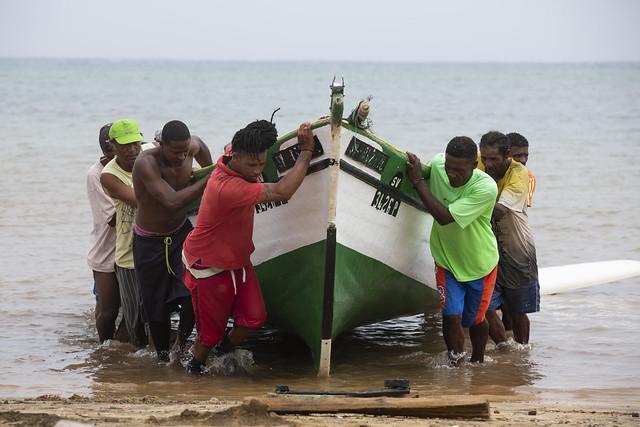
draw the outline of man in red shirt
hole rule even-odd
[[[193,356],[187,367],[188,373],[200,374],[209,352],[214,345],[219,344],[222,352],[230,351],[260,328],[266,319],[266,311],[259,284],[249,257],[254,250],[252,238],[253,233],[254,205],[265,202],[287,200],[293,196],[305,177],[314,149],[314,141],[310,123],[302,123],[298,131],[299,156],[293,168],[278,183],[261,183],[259,178],[266,164],[267,150],[276,142],[277,132],[273,123],[263,120],[250,123],[233,136],[231,156],[221,156],[204,192],[195,228],[186,239],[183,246],[184,282],[192,296],[198,335],[192,350]],[[226,323],[231,314],[234,319],[234,328],[225,336]]]

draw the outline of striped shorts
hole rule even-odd
[[[145,324],[142,315],[142,304],[139,286],[134,269],[123,268],[116,265],[115,271],[119,286],[121,303],[123,314],[129,335],[129,342],[138,347],[144,347],[148,344],[147,335],[145,332]]]

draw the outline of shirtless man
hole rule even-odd
[[[193,225],[187,220],[186,206],[203,194],[208,179],[203,179],[189,186],[194,158],[202,166],[212,165],[211,153],[201,139],[191,135],[186,125],[182,122],[175,120],[167,123],[163,128],[159,146],[141,153],[133,168],[133,184],[138,205],[133,244],[135,267],[142,296],[144,314],[149,326],[159,360],[166,362],[176,361],[194,327],[194,315],[190,294],[182,282],[183,275],[181,258],[182,244]],[[179,307],[180,321],[177,338],[170,355],[170,313]]]

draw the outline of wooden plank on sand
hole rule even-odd
[[[259,397],[246,398],[243,406],[252,404],[267,405],[268,411],[279,414],[346,413],[427,418],[479,418],[486,419],[490,418],[489,402],[483,399],[463,396],[452,396],[437,398],[360,398],[325,396],[274,396],[265,398]]]

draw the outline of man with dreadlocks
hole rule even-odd
[[[298,131],[300,153],[295,165],[284,178],[276,183],[261,183],[259,178],[265,166],[268,148],[276,142],[277,130],[271,122],[261,120],[253,122],[236,132],[232,140],[232,154],[220,157],[204,192],[196,226],[186,239],[183,247],[184,283],[191,292],[198,335],[192,350],[193,356],[187,367],[187,373],[201,374],[210,349],[218,343],[220,352],[229,352],[260,328],[266,319],[266,311],[259,284],[249,257],[254,250],[253,235],[254,205],[258,203],[289,200],[304,180],[313,153],[314,143],[310,122],[301,124]],[[225,330],[230,314],[234,319],[234,327],[225,335]]]

